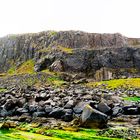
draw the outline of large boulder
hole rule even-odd
[[[86,105],[82,113],[81,118],[81,125],[85,127],[96,128],[101,128],[106,127],[108,119],[107,115],[106,115],[103,113],[97,110],[92,108],[90,105]]]

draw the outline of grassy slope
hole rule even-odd
[[[127,79],[117,79],[105,81],[97,82],[91,82],[87,83],[87,86],[95,87],[103,85],[105,85],[106,88],[111,89],[122,88],[120,87],[127,88],[140,88],[140,78],[129,78]]]

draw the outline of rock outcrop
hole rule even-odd
[[[0,72],[4,72],[13,66],[18,67],[24,62],[30,59],[34,59],[36,63],[35,68],[36,71],[40,71],[47,68],[55,71],[76,72],[83,72],[88,76],[93,76],[96,80],[111,79],[118,76],[127,76],[125,77],[134,76],[140,76],[139,72],[140,66],[139,62],[140,58],[140,39],[130,38],[125,37],[118,33],[114,34],[105,34],[89,33],[78,31],[62,31],[58,32],[52,31],[48,31],[46,32],[42,32],[34,34],[12,35],[7,36],[0,39]],[[136,69],[137,73],[127,72],[128,69]],[[123,68],[125,73],[121,73]]]

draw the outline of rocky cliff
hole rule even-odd
[[[42,32],[34,34],[11,35],[5,36],[7,37],[0,38],[0,72],[5,72],[13,66],[18,67],[24,62],[31,59],[35,60],[35,70],[38,71],[48,68],[53,71],[76,72],[81,72],[88,76],[92,76],[98,80],[115,78],[119,76],[126,76],[128,77],[132,75],[135,76],[139,76],[140,62],[139,64],[140,56],[140,39],[136,38],[129,38],[125,37],[118,33],[114,34],[105,34],[89,33],[78,31],[62,31],[58,32],[52,31],[48,31],[46,32]]]

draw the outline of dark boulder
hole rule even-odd
[[[61,117],[62,120],[66,122],[69,122],[73,120],[73,115],[71,114],[66,113],[65,115]]]
[[[24,108],[18,108],[16,111],[16,115],[22,115],[24,113],[28,113],[28,110]]]
[[[97,107],[98,110],[108,115],[112,115],[112,111],[110,107],[105,103],[104,102],[100,102]]]
[[[4,105],[3,107],[7,110],[11,110],[11,109],[15,108],[17,101],[18,100],[12,99],[8,99]]]
[[[138,115],[138,107],[134,106],[126,106],[122,108],[123,110],[123,114],[128,115]]]
[[[46,113],[42,111],[43,112],[35,112],[31,115],[34,117],[46,117]]]
[[[84,107],[84,109],[81,116],[81,126],[93,128],[101,128],[106,127],[108,119],[107,115],[106,115],[103,113],[97,110],[92,108],[91,106],[87,105]]]
[[[61,117],[65,115],[65,112],[63,108],[54,108],[56,109],[52,109],[54,110],[50,112],[49,115],[49,116],[57,119],[61,119]]]
[[[54,110],[53,109],[51,106],[47,105],[45,107],[45,111],[47,115]]]

